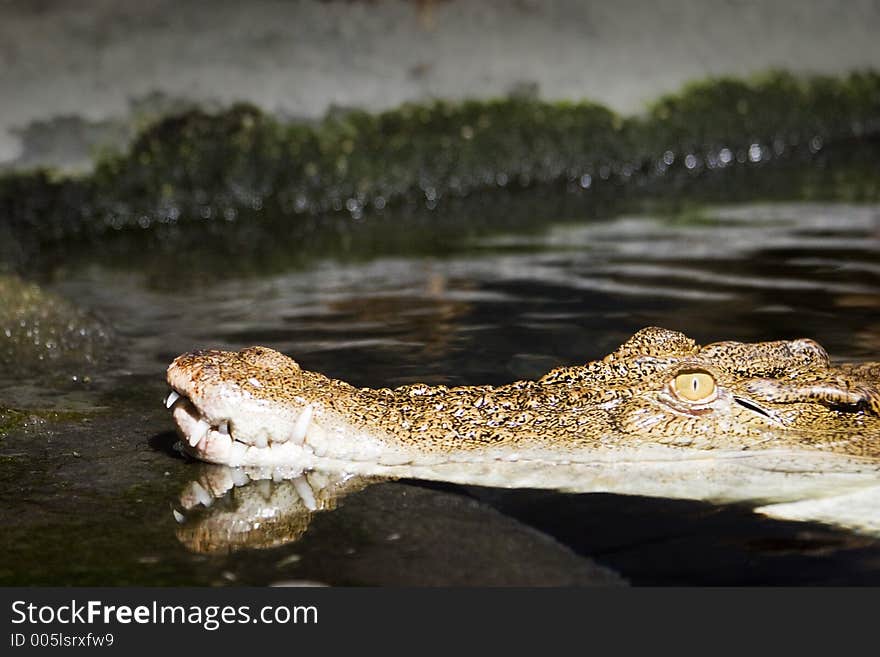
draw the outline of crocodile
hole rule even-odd
[[[189,352],[174,359],[166,373],[172,391],[164,402],[172,411],[184,452],[198,459],[233,466],[285,467],[300,472],[315,470],[375,477],[414,478],[489,486],[545,488],[579,492],[604,492],[751,504],[762,512],[779,517],[828,520],[880,534],[880,362],[833,364],[823,346],[810,339],[749,343],[726,341],[703,345],[677,331],[648,326],[603,359],[554,369],[539,379],[498,386],[434,386],[415,384],[393,388],[360,388],[302,368],[294,360],[267,347],[250,347],[237,352],[212,350]]]

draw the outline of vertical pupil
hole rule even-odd
[[[684,372],[675,377],[674,382],[672,383],[675,393],[690,401],[699,401],[708,397],[714,393],[716,388],[715,382],[710,374],[703,372]]]

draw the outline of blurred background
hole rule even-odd
[[[293,0],[226,2],[0,0],[0,477],[3,584],[254,584],[312,580],[330,584],[859,584],[880,582],[878,541],[830,525],[772,521],[739,507],[632,497],[499,490],[407,482],[348,489],[324,483],[328,513],[308,509],[288,482],[250,482],[185,461],[174,449],[173,425],[162,404],[165,366],[181,351],[265,344],[293,356],[305,367],[363,386],[500,384],[603,356],[645,325],[681,330],[700,342],[813,337],[837,359],[863,361],[880,355],[880,2],[752,2],[744,0],[596,3],[571,0]],[[259,531],[270,508],[276,523]]]
[[[139,120],[193,104],[214,108],[245,100],[283,118],[318,119],[333,107],[386,110],[408,101],[496,97],[523,91],[550,100],[593,100],[624,114],[640,112],[650,102],[692,80],[721,75],[745,76],[779,67],[794,72],[836,74],[877,66],[880,7],[872,0],[855,0],[843,6],[831,0],[783,3],[742,0],[673,1],[660,4],[626,0],[610,3],[569,0],[258,0],[249,3],[148,0],[135,5],[99,0],[76,2],[4,0],[0,4],[0,92],[4,101],[0,121],[0,161],[5,167],[50,164],[68,167],[89,166],[94,148],[129,137]]]

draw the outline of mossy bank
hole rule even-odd
[[[655,182],[811,156],[839,142],[873,143],[880,132],[880,75],[870,71],[839,77],[799,77],[777,71],[753,79],[717,79],[691,84],[676,94],[659,98],[640,116],[622,117],[595,103],[546,102],[526,95],[487,101],[409,105],[376,115],[358,111],[331,111],[321,122],[282,122],[248,105],[237,105],[215,115],[196,110],[166,118],[145,128],[125,153],[106,153],[97,158],[93,173],[76,178],[58,176],[49,171],[18,172],[0,179],[0,211],[4,261],[21,261],[36,245],[74,238],[94,239],[123,228],[143,230],[191,223],[225,225],[267,217],[288,227],[313,226],[302,217],[338,214],[355,221],[410,203],[430,211],[442,203],[489,189],[520,189],[559,183],[574,189],[592,189],[610,181],[636,189]],[[877,183],[861,186],[858,195],[876,198]]]

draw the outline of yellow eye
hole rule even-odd
[[[716,388],[716,384],[714,379],[709,373],[696,371],[682,373],[676,376],[673,382],[673,389],[677,396],[689,401],[703,401],[714,395]]]

